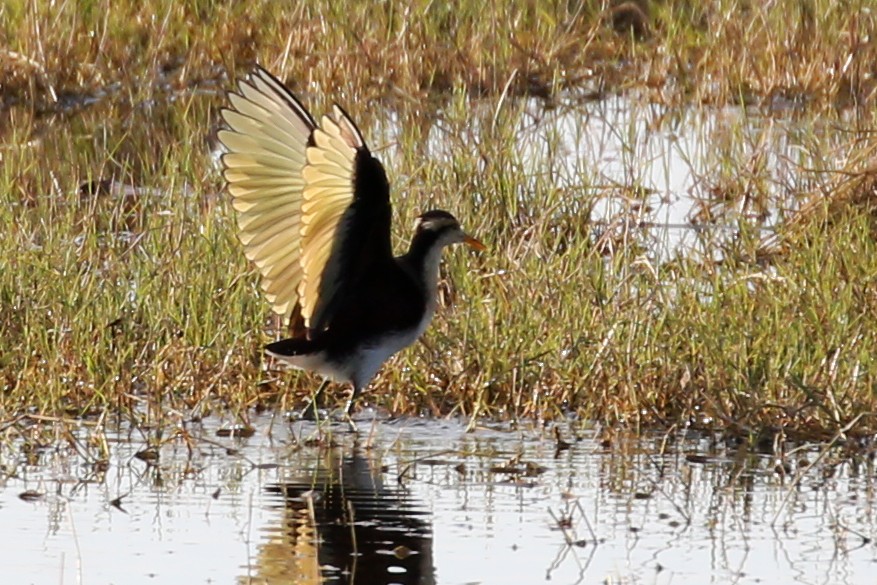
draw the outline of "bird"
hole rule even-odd
[[[258,65],[227,94],[228,104],[220,111],[225,127],[216,134],[225,151],[220,159],[245,255],[259,270],[261,288],[273,311],[289,324],[290,337],[266,345],[265,352],[288,366],[320,374],[324,379],[306,411],[315,412],[314,405],[329,381],[351,384],[352,390],[343,412],[350,423],[354,403],[388,358],[417,341],[429,324],[436,310],[440,261],[443,248],[459,242],[482,252],[486,245],[464,231],[459,221],[446,210],[429,210],[417,217],[408,252],[395,256],[392,249],[390,185],[383,164],[371,153],[358,126],[338,103],[317,122],[296,96],[270,72]]]

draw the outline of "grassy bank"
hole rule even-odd
[[[14,1],[0,6],[0,28],[8,42],[0,51],[0,338],[0,413],[5,420],[22,413],[74,416],[113,409],[134,413],[144,403],[197,416],[227,406],[243,416],[253,406],[297,406],[318,382],[309,376],[280,372],[260,356],[275,326],[238,244],[210,146],[224,89],[257,60],[283,75],[317,113],[334,97],[348,107],[386,163],[394,187],[397,249],[406,245],[412,216],[430,206],[451,209],[491,250],[479,256],[457,250],[447,256],[441,310],[425,339],[390,362],[372,386],[369,399],[394,411],[555,417],[571,411],[606,423],[715,426],[750,436],[830,437],[840,428],[865,436],[874,429],[877,323],[874,185],[875,17],[864,3],[805,2],[654,2],[644,11],[565,3],[464,5],[453,12],[432,3],[355,8],[341,15],[332,3],[303,2],[283,12],[273,3],[151,3],[148,8],[91,2],[46,6]],[[721,113],[730,104],[741,117],[692,159],[693,201],[694,244],[659,255],[643,218],[654,201],[637,142],[650,133],[675,133],[681,117]],[[563,113],[586,119],[593,99],[622,91],[632,96],[633,113],[648,124],[621,129],[623,182],[608,183],[593,161],[541,126],[539,120]],[[541,150],[521,149],[520,131],[535,126]],[[777,160],[793,157],[794,176],[777,178]],[[594,210],[609,199],[619,210],[599,218]],[[778,135],[794,135],[792,148],[771,142]]]
[[[111,92],[133,101],[207,85],[224,85],[227,76],[248,69],[255,60],[293,80],[297,90],[337,93],[360,98],[386,97],[413,103],[462,87],[472,95],[512,94],[551,97],[564,90],[586,88],[595,96],[632,87],[648,87],[653,99],[671,103],[756,103],[782,107],[787,101],[819,108],[868,107],[875,100],[875,12],[868,1],[788,0],[765,2],[730,0],[695,2],[688,0],[609,2],[466,2],[450,4],[424,1],[340,4],[318,0],[308,0],[283,8],[277,2],[115,2],[92,0],[58,3],[11,0],[0,7],[0,31],[7,42],[0,50],[0,73],[5,82],[0,104],[27,102],[47,111],[70,104],[73,98]]]

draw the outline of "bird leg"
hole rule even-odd
[[[346,416],[349,418],[352,412],[355,402],[361,393],[362,389],[359,385],[354,383],[352,392],[350,397],[346,404],[345,411]]]
[[[351,432],[355,433],[359,432],[351,416],[355,402],[363,389],[358,384],[352,383],[353,389],[350,397],[346,404],[345,411],[345,417],[350,427]]]
[[[330,378],[325,378],[311,398],[311,399],[307,406],[301,411],[301,418],[305,420],[316,420],[317,418],[318,405],[323,392],[330,382]]]

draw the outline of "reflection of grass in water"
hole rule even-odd
[[[365,36],[365,12],[346,16],[347,27],[321,26],[316,7],[302,6],[294,16],[256,5],[244,15],[190,11],[167,4],[168,20],[121,19],[116,10],[59,19],[63,26],[43,27],[41,73],[16,89],[45,103],[47,88],[96,87],[120,78],[125,84],[96,107],[52,124],[15,107],[0,135],[0,262],[1,408],[9,414],[34,405],[40,412],[81,411],[123,406],[145,394],[184,411],[226,403],[237,409],[272,402],[296,403],[316,385],[312,377],[262,372],[259,357],[270,316],[235,238],[220,180],[205,152],[219,97],[177,90],[206,77],[212,63],[248,63],[256,46],[266,64],[286,59],[291,77],[362,96],[386,95],[388,84],[376,72],[392,75],[391,107],[403,128],[388,172],[394,185],[397,249],[407,244],[412,216],[428,207],[446,207],[491,248],[487,254],[448,253],[441,295],[444,306],[422,343],[397,357],[372,386],[370,398],[396,410],[554,416],[566,405],[587,417],[638,424],[715,423],[754,435],[775,427],[812,435],[841,426],[860,412],[873,410],[877,257],[873,237],[870,119],[859,119],[859,131],[828,141],[812,130],[807,167],[843,173],[802,172],[794,189],[776,189],[758,150],[716,149],[709,174],[698,183],[699,220],[733,225],[734,237],[704,243],[708,253],[656,263],[623,212],[595,239],[589,216],[597,183],[585,166],[557,181],[564,150],[548,147],[544,160],[524,160],[512,132],[521,114],[517,102],[490,90],[482,108],[472,108],[463,91],[450,92],[441,108],[446,155],[435,157],[423,143],[433,121],[425,103],[409,99],[443,87],[502,87],[525,53],[480,21],[474,10],[414,20],[406,33],[390,34],[403,15],[376,14]],[[531,58],[552,81],[563,63],[592,66],[594,59],[627,54],[639,66],[656,66],[641,43],[663,43],[682,59],[725,8],[720,2],[685,24],[676,2],[654,9],[653,36],[637,44],[608,30],[586,11],[551,30],[548,12],[522,17],[517,45],[546,44]],[[50,17],[12,6],[4,14],[4,25],[22,31],[12,49],[35,60],[34,24]],[[804,211],[780,226],[777,241],[765,246],[759,217],[791,199]],[[805,56],[822,58],[843,19],[825,3],[826,21]],[[411,41],[443,26],[472,33],[452,50]],[[633,210],[645,202],[636,182],[638,160],[624,157],[632,183],[617,190]],[[338,98],[366,128],[377,118],[374,101],[343,98]],[[845,124],[817,100],[795,113]],[[151,79],[179,54],[181,67],[168,69],[168,87],[129,81]],[[703,99],[718,87],[697,85],[695,71],[678,84]],[[22,80],[22,63],[2,57],[0,65]],[[720,55],[702,51],[702,69],[720,66]],[[741,27],[750,14],[724,24],[751,35],[763,29]],[[817,99],[841,95],[812,80]],[[758,63],[735,64],[734,76],[746,75]],[[86,29],[99,22],[95,39],[68,31]],[[767,72],[757,95],[773,97]],[[574,32],[583,50],[564,54]],[[772,11],[760,26],[780,27]],[[67,68],[60,67],[62,51],[73,51]],[[792,63],[776,54],[778,72]],[[285,34],[300,31],[286,50]]]

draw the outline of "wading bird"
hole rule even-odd
[[[261,272],[261,286],[275,313],[289,321],[293,336],[267,345],[266,353],[296,368],[316,372],[326,378],[315,399],[330,380],[352,384],[352,393],[344,412],[349,416],[355,400],[390,356],[413,343],[424,331],[434,314],[441,250],[448,245],[461,242],[481,251],[485,246],[464,232],[452,214],[437,209],[418,216],[409,251],[394,257],[391,244],[391,210],[388,179],[381,163],[371,154],[357,126],[338,104],[318,122],[280,81],[259,66],[228,95],[231,106],[221,111],[226,127],[217,136],[227,150],[222,160],[245,254]]]

